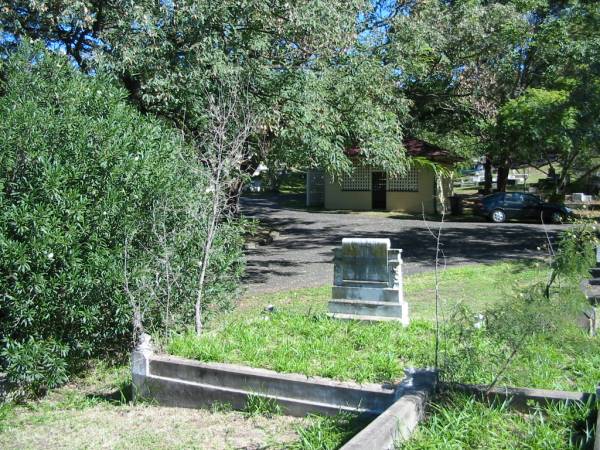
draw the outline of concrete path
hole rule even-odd
[[[247,272],[244,283],[248,294],[280,291],[331,284],[333,275],[332,248],[340,245],[343,237],[388,238],[392,241],[392,248],[403,248],[404,273],[412,273],[434,269],[436,241],[426,227],[437,230],[439,222],[401,219],[389,214],[313,212],[295,209],[289,209],[279,206],[276,198],[248,197],[242,199],[242,211],[247,216],[257,218],[280,232],[280,237],[270,244],[247,250]],[[546,255],[543,247],[547,241],[544,225],[534,223],[445,222],[442,229],[442,247],[448,266],[540,257]],[[558,232],[569,225],[547,225],[546,230],[553,242]]]

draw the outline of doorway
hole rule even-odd
[[[386,200],[386,172],[372,172],[372,209],[377,210],[383,210],[387,209]]]

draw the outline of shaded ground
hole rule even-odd
[[[278,197],[247,197],[242,199],[242,210],[247,216],[256,218],[280,232],[280,236],[270,244],[247,250],[248,263],[245,284],[250,294],[326,285],[330,283],[333,276],[332,249],[339,245],[343,237],[390,238],[393,247],[403,249],[404,273],[414,273],[432,269],[434,264],[436,242],[427,228],[437,229],[439,222],[408,219],[399,215],[376,213],[338,213],[287,208],[280,206]],[[547,239],[543,225],[535,223],[511,223],[495,224],[484,222],[446,222],[442,229],[442,248],[449,266],[477,263],[490,263],[502,260],[514,260],[544,256]],[[557,233],[568,225],[547,225],[546,230],[553,241]]]
[[[224,404],[211,410],[161,407],[148,403],[134,403],[130,401],[131,390],[130,369],[128,365],[112,367],[99,363],[82,378],[51,392],[38,401],[31,401],[19,406],[0,404],[0,449],[164,449],[275,449],[288,448],[290,444],[298,440],[298,430],[311,424],[311,419],[275,415],[267,416],[231,411]]]
[[[77,449],[81,448],[132,449],[248,449],[281,448],[285,442],[295,441],[297,437],[295,430],[304,420],[281,415],[268,418],[263,416],[247,417],[238,412],[213,412],[206,410],[161,407],[145,405],[115,407],[104,405],[97,405],[83,410],[73,409],[55,411],[42,417],[34,412],[20,411],[18,422],[0,434],[0,447],[4,449]]]

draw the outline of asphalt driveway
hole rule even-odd
[[[280,236],[270,244],[247,250],[247,271],[244,282],[249,294],[329,285],[333,278],[332,249],[340,245],[343,237],[390,238],[393,248],[402,248],[405,274],[434,269],[436,241],[427,227],[437,230],[440,222],[403,219],[369,213],[362,214],[348,213],[314,212],[280,207],[276,197],[247,197],[242,199],[242,211],[247,216],[257,218],[279,232]],[[545,253],[544,245],[547,241],[546,232],[553,243],[558,232],[569,225],[547,225],[545,230],[543,225],[532,223],[447,222],[442,225],[441,245],[448,266],[543,257]]]

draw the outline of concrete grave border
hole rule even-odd
[[[571,391],[550,390],[533,388],[498,386],[488,390],[487,386],[483,385],[474,385],[455,383],[440,383],[440,389],[453,390],[472,395],[481,400],[485,400],[506,402],[510,408],[526,412],[531,410],[536,406],[547,406],[552,404],[567,403],[585,403],[596,400],[596,394],[590,393]]]
[[[134,398],[154,401],[161,405],[192,408],[207,407],[216,402],[229,405],[234,409],[243,410],[246,406],[248,397],[256,395],[275,401],[283,413],[294,416],[302,416],[313,413],[332,415],[345,412],[374,417],[379,415],[415,385],[414,380],[419,377],[419,373],[410,374],[400,383],[393,385],[361,384],[295,374],[279,373],[274,371],[230,364],[201,362],[175,357],[155,354],[150,343],[150,337],[145,335],[141,344],[132,354],[132,375]]]
[[[408,441],[419,423],[424,418],[427,402],[433,393],[437,383],[437,372],[430,370],[412,372],[411,384],[406,385],[403,394],[399,399],[344,445],[340,450],[353,450],[376,449],[388,450],[395,448],[396,444]]]
[[[275,401],[283,413],[294,416],[304,416],[308,414],[336,415],[344,411],[375,419],[343,446],[341,450],[380,449],[392,449],[397,443],[407,441],[425,414],[426,404],[436,388],[461,391],[481,399],[507,401],[510,408],[527,411],[534,405],[596,401],[599,394],[512,387],[498,387],[488,390],[486,386],[437,382],[437,373],[432,370],[419,370],[407,371],[407,375],[403,381],[394,385],[359,384],[297,374],[289,374],[237,365],[218,363],[205,363],[182,358],[155,354],[148,335],[144,335],[139,346],[132,353],[132,375],[134,399],[149,400],[164,406],[195,408],[208,407],[214,404],[229,404],[233,409],[244,410],[249,397],[255,395]],[[600,433],[596,433],[594,450],[600,450]],[[600,427],[600,416],[596,427]]]

